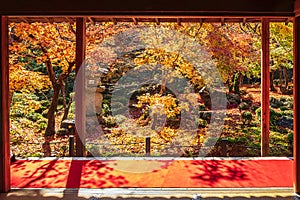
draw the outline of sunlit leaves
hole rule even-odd
[[[146,109],[148,110],[153,106],[157,104],[163,105],[163,108],[165,109],[159,110],[157,111],[161,112],[165,112],[159,114],[166,114],[167,118],[174,117],[180,113],[181,108],[177,105],[176,100],[176,98],[175,98],[170,95],[162,96],[158,94],[150,95],[148,92],[147,94],[136,97],[138,98],[138,102],[135,106],[138,108],[142,108],[144,104],[147,104]]]
[[[274,70],[281,68],[279,67],[284,67],[290,70],[293,66],[293,27],[292,23],[287,24],[283,23],[271,23],[270,26],[270,45],[271,65],[271,69]]]

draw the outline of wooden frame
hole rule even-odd
[[[294,86],[294,138],[294,164],[293,166],[294,190],[296,194],[300,195],[300,126],[300,101],[299,103],[300,97],[300,91],[299,93],[300,83],[299,77],[300,69],[300,59],[299,61],[300,55],[300,17],[296,17],[294,21],[294,66],[293,70],[294,78],[293,76]]]
[[[262,75],[261,79],[262,85],[261,89],[262,91],[262,96],[261,103],[262,101],[261,123],[261,156],[269,156],[269,144],[270,122],[270,103],[269,99],[270,93],[270,40],[270,29],[269,31],[270,26],[269,19],[263,17],[262,22],[262,59],[261,57],[262,65]]]
[[[201,0],[187,0],[183,1],[175,0],[113,0],[115,1],[105,0],[99,2],[99,0],[87,0],[83,1],[79,0],[73,0],[71,5],[69,0],[60,0],[44,1],[41,4],[40,0],[29,0],[25,1],[17,0],[12,0],[8,1],[0,1],[0,13],[3,15],[71,15],[80,16],[87,15],[91,16],[96,15],[145,15],[152,16],[150,15],[176,16],[180,15],[185,16],[243,16],[294,16],[294,0],[213,0],[209,1]]]
[[[1,68],[0,93],[1,97],[0,101],[1,103],[0,112],[1,110],[0,117],[0,143],[1,141],[0,148],[0,192],[7,192],[10,188],[10,146],[9,123],[9,107],[8,103],[9,95],[9,70],[8,65],[9,67],[8,58],[8,18],[5,16],[1,16],[1,20],[0,24],[1,30],[1,40],[0,44],[1,48]]]
[[[85,107],[85,70],[81,67],[84,62],[85,58],[85,54],[86,44],[85,40],[86,30],[86,19],[82,17],[76,19],[76,73],[76,77],[75,100],[75,107],[76,113],[75,111],[76,137],[76,156],[85,156],[85,146],[84,141],[85,135],[84,135],[86,128],[85,122],[86,120],[85,113],[86,108]]]

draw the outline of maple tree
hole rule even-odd
[[[280,88],[281,93],[285,94],[292,93],[291,89],[288,89],[290,76],[289,78],[288,71],[289,69],[290,71],[293,67],[293,25],[292,23],[284,24],[286,23],[270,23],[270,47],[271,65],[270,63],[271,71],[271,90],[276,91],[274,84],[275,72],[278,72]]]
[[[255,39],[258,37],[251,33],[241,31],[240,24],[224,24],[223,26],[219,24],[210,24],[211,31],[207,34],[206,39],[208,41],[206,44],[207,47],[211,52],[218,68],[222,76],[224,81],[227,85],[230,93],[231,92],[239,93],[239,87],[241,83],[243,76],[257,76],[254,71],[260,68],[260,49],[255,46]]]
[[[27,78],[33,86],[32,89],[37,89],[40,87],[44,87],[44,85],[51,86],[53,93],[52,99],[48,110],[47,117],[48,121],[44,136],[51,139],[55,133],[55,113],[57,109],[59,96],[64,87],[66,78],[68,77],[75,67],[75,37],[74,24],[66,23],[12,23],[9,25],[10,31],[10,37],[12,38],[10,44],[10,54],[11,74],[10,78],[12,90],[19,90],[18,85],[26,86],[19,77],[14,74],[21,74]],[[32,66],[32,63],[36,63],[45,69],[44,75],[39,76],[40,72],[33,72],[35,71],[30,69],[28,73],[24,73],[24,67],[28,66],[28,67]],[[47,139],[45,145],[45,149],[48,149],[47,155],[49,155],[49,143]],[[17,62],[21,60],[23,62]]]

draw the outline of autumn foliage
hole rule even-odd
[[[220,112],[211,109],[212,79],[203,76],[193,63],[180,53],[182,49],[190,49],[191,54],[195,51],[189,43],[177,37],[175,33],[180,33],[206,50],[210,61],[215,65],[225,89],[225,95],[228,101],[224,128],[221,135],[230,138],[242,138],[247,136],[247,140],[232,140],[240,144],[259,144],[259,117],[255,115],[259,112],[260,98],[253,98],[251,89],[256,88],[255,92],[259,91],[261,68],[260,64],[261,44],[261,28],[259,23],[234,24],[200,23],[163,23],[159,25],[152,23],[107,23],[88,23],[86,35],[86,69],[89,73],[91,79],[96,80],[96,87],[101,88],[101,111],[94,114],[98,120],[95,126],[86,131],[90,137],[86,140],[89,153],[112,154],[116,150],[128,155],[144,153],[144,133],[136,135],[132,134],[137,126],[144,132],[152,131],[153,152],[158,155],[173,153],[166,151],[171,145],[175,152],[187,156],[199,155],[201,147],[220,140],[216,138],[207,138],[212,112]],[[39,143],[44,145],[39,147],[40,154],[28,154],[20,150],[23,146],[18,151],[20,156],[28,155],[45,156],[51,156],[54,148],[57,155],[67,155],[66,139],[59,135],[61,121],[65,119],[73,119],[75,111],[73,97],[75,74],[75,47],[76,25],[70,22],[58,23],[22,23],[9,24],[9,44],[11,123],[12,141],[14,145],[20,145],[22,140],[31,143]],[[271,27],[271,90],[275,93],[281,95],[290,95],[292,90],[290,74],[292,67],[292,24],[274,23]],[[130,112],[125,115],[113,116],[111,102],[112,92],[117,82],[131,70],[158,71],[163,75],[156,80],[156,84],[145,84],[136,91],[132,91],[131,96],[126,105],[121,102],[119,108],[130,107]],[[151,30],[141,34],[145,35],[143,42],[153,46],[129,51],[124,47],[118,45],[116,39],[114,45],[108,45],[103,48],[103,44],[115,37],[122,41],[122,34],[126,33],[135,38],[135,30]],[[175,78],[186,80],[192,87],[193,91],[190,95],[185,97],[186,103],[179,102],[178,97],[166,86],[166,82],[172,82]],[[193,108],[197,108],[198,118],[185,122],[186,127],[195,122],[197,126],[196,135],[188,135],[189,129],[179,129],[182,112],[189,112]],[[288,128],[274,124],[272,131],[274,136],[273,141],[281,142],[288,139],[293,132]],[[172,34],[173,40],[165,42],[174,46],[180,50],[174,53],[168,46],[153,48],[166,38],[156,32],[158,28]],[[158,130],[149,128],[153,122],[153,115],[166,117],[165,125]],[[286,105],[282,104],[273,111],[278,112],[274,119],[280,119],[292,109],[292,105]],[[107,142],[111,143],[100,151],[97,145]],[[285,134],[284,139],[280,139],[276,136],[281,132]],[[63,146],[55,146],[58,141],[63,141]],[[163,105],[158,109],[153,111],[154,105]],[[210,152],[218,154],[219,149],[215,149]],[[242,116],[248,116],[247,124]],[[209,73],[209,67],[202,67]],[[181,141],[172,141],[181,137]],[[290,103],[289,97],[284,102]],[[247,152],[252,155],[256,153]],[[253,135],[249,134],[252,130]]]

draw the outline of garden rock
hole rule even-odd
[[[270,100],[270,106],[273,108],[278,108],[282,106],[283,104],[281,101],[273,97],[271,97]]]
[[[201,111],[200,113],[199,111],[200,117],[201,119],[205,120],[209,120],[210,119],[212,114],[211,111]]]
[[[279,126],[291,129],[293,129],[293,118],[286,116],[282,116],[282,117],[274,123],[278,126]]]
[[[227,97],[228,102],[231,104],[238,104],[242,101],[241,100],[238,94],[230,93],[226,95]]]

